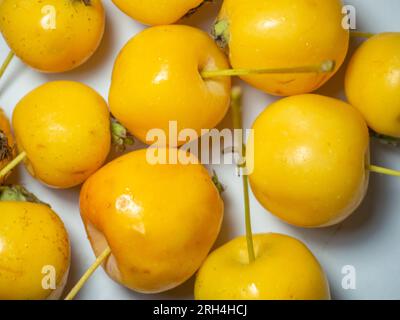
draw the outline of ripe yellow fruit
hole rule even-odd
[[[317,65],[324,61],[332,60],[336,62],[335,72],[329,73],[249,75],[241,78],[253,86],[270,94],[286,96],[311,92],[317,89],[330,79],[342,64],[348,51],[349,39],[349,32],[342,27],[342,2],[338,0],[312,1],[308,0],[276,0],[272,1],[258,0],[225,0],[214,29],[218,41],[229,47],[229,56],[233,68],[263,68],[281,68]]]
[[[201,135],[201,129],[212,129],[223,119],[229,108],[231,82],[229,77],[202,79],[201,70],[228,69],[228,62],[225,56],[206,33],[195,28],[179,25],[169,25],[149,28],[135,36],[122,50],[115,63],[109,97],[110,108],[113,115],[135,136],[145,143],[152,144],[156,142],[146,138],[150,129],[161,129],[166,133],[167,141],[170,139],[169,130],[170,121],[176,121],[178,132],[185,129],[195,130],[197,134]],[[179,146],[187,141],[179,141]]]
[[[86,181],[82,189],[80,198],[81,214],[90,242],[97,257],[109,246],[113,254],[104,263],[106,271],[112,279],[133,290],[145,293],[156,293],[171,289],[183,283],[193,275],[207,256],[218,235],[223,217],[223,202],[206,169],[201,164],[193,164],[196,159],[189,153],[188,157],[192,164],[151,164],[148,159],[146,150],[140,150],[126,155],[113,161],[98,171]],[[159,149],[169,154],[174,150]],[[183,151],[176,151],[180,155],[187,155]]]
[[[200,300],[330,300],[330,294],[328,281],[318,261],[305,245],[296,239],[287,236],[276,234],[260,234],[253,237],[255,248],[256,260],[249,264],[246,237],[237,238],[214,251],[209,256],[198,273],[195,285],[195,299]]]
[[[100,95],[89,87],[80,83],[67,81],[56,81],[47,83],[33,90],[22,99],[15,108],[12,121],[19,150],[26,152],[27,156],[26,166],[31,174],[42,182],[50,186],[58,188],[68,188],[81,184],[94,172],[101,167],[110,151],[111,140],[109,111],[106,103]]]
[[[16,155],[16,149],[14,139],[11,130],[9,122],[4,113],[0,107],[0,170],[4,168]],[[0,177],[0,186],[4,183],[7,177],[7,176],[2,179]]]
[[[189,12],[202,4],[205,0],[127,0],[112,0],[115,5],[132,18],[144,24],[151,25],[165,25],[174,23],[177,21]]]
[[[248,149],[248,157],[254,157],[254,171],[249,177],[253,192],[262,205],[272,213],[290,224],[302,227],[320,227],[332,225],[340,222],[350,215],[359,206],[365,195],[368,186],[369,174],[369,135],[367,125],[358,110],[342,101],[317,95],[309,94],[285,98],[269,106],[258,118],[253,125],[254,133],[254,149]]]
[[[361,111],[370,127],[378,133],[395,137],[400,138],[400,33],[384,33],[375,36],[365,42],[356,52],[352,58],[348,67],[346,75],[346,92],[350,103]]]
[[[101,0],[48,0],[44,1],[34,0],[30,1],[22,0],[1,0],[0,5],[0,30],[12,51],[25,63],[31,67],[43,72],[64,72],[78,67],[91,57],[98,47],[103,36],[105,25],[105,13]]]
[[[0,206],[0,300],[25,300],[58,299],[61,295],[67,280],[70,263],[70,247],[67,232],[61,220],[47,205],[28,202],[5,201],[1,200]]]

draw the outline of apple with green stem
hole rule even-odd
[[[187,129],[194,131],[200,136],[203,129],[211,129],[218,125],[228,112],[231,86],[230,77],[249,74],[276,74],[280,71],[306,75],[311,74],[323,75],[332,73],[335,68],[335,62],[331,60],[315,60],[310,65],[306,62],[281,70],[284,66],[277,65],[273,68],[259,69],[229,69],[229,64],[227,58],[208,34],[199,29],[183,25],[169,25],[147,28],[130,39],[120,52],[114,65],[109,95],[109,103],[111,112],[133,135],[146,144],[153,144],[174,147],[177,142],[170,142],[170,128],[171,121],[176,121],[178,132]],[[154,128],[161,129],[166,135],[165,141],[156,140],[149,132]],[[182,145],[186,141],[178,141],[178,146]]]
[[[90,268],[89,274],[101,263],[111,279],[132,290],[146,294],[163,292],[175,288],[190,278],[198,269],[210,251],[219,233],[224,211],[224,204],[218,188],[204,166],[200,164],[196,157],[185,151],[174,148],[150,148],[131,152],[107,164],[88,179],[82,187],[80,195],[80,206],[81,216],[90,242],[94,252],[98,258],[96,264]],[[180,162],[154,163],[150,159],[154,153],[163,153],[185,159],[185,163]],[[68,296],[67,300],[72,299],[87,279],[86,274]]]
[[[291,237],[274,233],[253,235],[252,231],[250,213],[248,175],[242,172],[242,177],[246,227],[246,237],[237,238],[211,253],[197,274],[195,286],[195,299],[202,300],[258,299],[263,300],[277,299],[281,300],[298,299],[302,300],[309,299],[330,299],[329,283],[318,261],[306,246],[299,241]],[[241,122],[241,92],[239,88],[235,88],[232,92],[232,110],[235,130],[242,128]],[[245,158],[245,147],[243,146],[239,156]],[[238,168],[243,169],[244,163]]]

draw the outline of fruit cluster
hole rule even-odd
[[[270,212],[289,224],[310,228],[325,227],[341,222],[354,212],[365,196],[371,171],[398,176],[399,172],[370,164],[370,133],[393,142],[400,138],[400,33],[386,33],[371,36],[354,54],[347,69],[345,85],[348,103],[333,98],[311,94],[335,75],[347,56],[350,33],[343,25],[342,1],[338,0],[311,1],[305,0],[224,0],[210,36],[202,30],[174,23],[186,15],[193,14],[206,0],[113,0],[114,4],[132,18],[151,26],[133,37],[122,49],[115,62],[108,103],[93,89],[81,83],[70,81],[49,82],[26,94],[14,108],[11,128],[4,114],[0,111],[0,299],[56,299],[61,297],[67,281],[71,255],[68,234],[62,222],[51,207],[20,186],[5,184],[10,173],[21,161],[33,177],[49,187],[63,189],[81,185],[80,202],[81,215],[96,261],[65,299],[72,300],[98,266],[102,265],[111,279],[133,290],[144,293],[158,293],[177,287],[197,273],[194,294],[196,299],[330,299],[329,284],[319,262],[305,245],[291,237],[274,233],[252,235],[249,202],[249,183],[257,200]],[[0,30],[11,50],[0,72],[0,78],[14,56],[39,72],[64,72],[78,67],[91,57],[101,42],[105,28],[105,12],[101,0],[2,0],[0,4]],[[186,141],[171,143],[168,134],[170,121],[176,121],[179,130],[189,129],[201,136],[203,129],[214,129],[231,109],[235,128],[241,128],[241,93],[230,81],[234,75],[267,94],[285,97],[266,108],[253,124],[254,141],[240,148],[239,153],[245,160],[254,162],[254,169],[249,176],[242,171],[247,236],[238,238],[210,253],[220,231],[224,212],[221,185],[194,156],[182,148]],[[120,152],[133,142],[133,136],[148,146],[154,142],[148,132],[156,128],[167,133],[166,143],[158,143],[153,152],[169,154],[174,152],[189,159],[187,163],[152,164],[148,162],[147,149],[130,152],[105,165],[113,144]],[[54,286],[43,286],[43,267],[54,268]]]

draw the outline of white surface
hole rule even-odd
[[[400,299],[400,293],[400,191],[400,179],[382,176],[373,174],[369,191],[366,199],[360,209],[351,217],[339,226],[318,230],[306,230],[294,228],[279,221],[263,209],[252,196],[251,201],[254,232],[280,232],[292,235],[304,241],[315,254],[327,272],[330,281],[333,297],[337,299]],[[40,74],[27,68],[17,59],[13,61],[11,66],[0,83],[0,103],[10,117],[15,105],[23,95],[44,82],[54,80],[71,80],[80,81],[93,87],[107,98],[112,68],[115,57],[126,41],[144,27],[123,14],[108,0],[104,0],[107,11],[107,25],[105,37],[99,50],[89,62],[75,71],[64,74],[50,75]],[[62,218],[69,232],[72,246],[72,263],[68,289],[75,283],[93,261],[94,257],[85,233],[78,209],[78,198],[79,188],[63,191],[48,189],[30,177],[22,166],[14,175],[13,181],[24,184],[41,199],[51,204],[53,208]],[[193,279],[182,286],[164,294],[147,296],[131,292],[110,280],[100,268],[79,294],[78,299],[191,299],[193,292]],[[374,32],[389,31],[400,31],[400,0],[352,0],[345,3],[356,5],[357,11],[359,30]],[[241,180],[236,177],[233,166],[215,166],[221,180],[228,188],[224,195],[226,206],[224,225],[217,245],[224,243],[236,236],[244,233],[241,186]],[[242,84],[245,88],[245,127],[249,128],[257,115],[274,99]],[[400,169],[400,150],[372,143],[373,163],[380,165]],[[208,30],[217,13],[220,1],[213,5],[207,4],[195,15],[189,19],[184,19],[183,23],[202,27]],[[341,285],[342,277],[341,270],[344,265],[354,265],[357,272],[357,290],[344,290]],[[343,97],[343,67],[341,72],[319,92],[326,95]],[[6,57],[8,49],[0,38],[0,60]]]

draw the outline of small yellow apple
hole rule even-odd
[[[367,41],[356,51],[351,60],[347,70],[345,84],[347,97],[352,105],[360,110],[370,127],[379,134],[400,138],[400,32],[396,33],[385,33],[376,35]]]
[[[250,143],[247,157],[254,157],[254,170],[249,177],[252,189],[259,202],[274,215],[293,225],[303,227],[323,227],[339,223],[352,214],[362,201],[368,188],[370,156],[369,151],[369,136],[367,124],[358,110],[350,105],[339,100],[318,95],[308,94],[284,98],[271,105],[258,117],[253,126],[254,132],[254,148]]]
[[[68,235],[63,223],[57,215],[48,205],[37,203],[37,199],[21,187],[0,187],[0,300],[30,300],[57,299],[62,295],[64,287],[67,281],[70,264],[70,247]]]
[[[278,234],[260,234],[253,237],[256,260],[249,263],[246,238],[240,236],[211,253],[197,274],[195,286],[195,299],[201,300],[330,300],[329,284],[323,270],[315,257],[303,243],[291,237]]]
[[[207,171],[194,156],[187,154],[190,164],[151,164],[148,158],[147,150],[140,150],[128,154],[113,161],[98,171],[86,181],[82,189],[80,199],[81,215],[94,252],[98,257],[109,245],[111,254],[104,263],[105,270],[111,278],[130,289],[144,293],[158,293],[174,288],[186,281],[196,272],[210,251],[219,232],[223,216],[224,205],[219,193]],[[176,153],[187,156],[184,151],[173,149],[159,149],[159,152]]]

